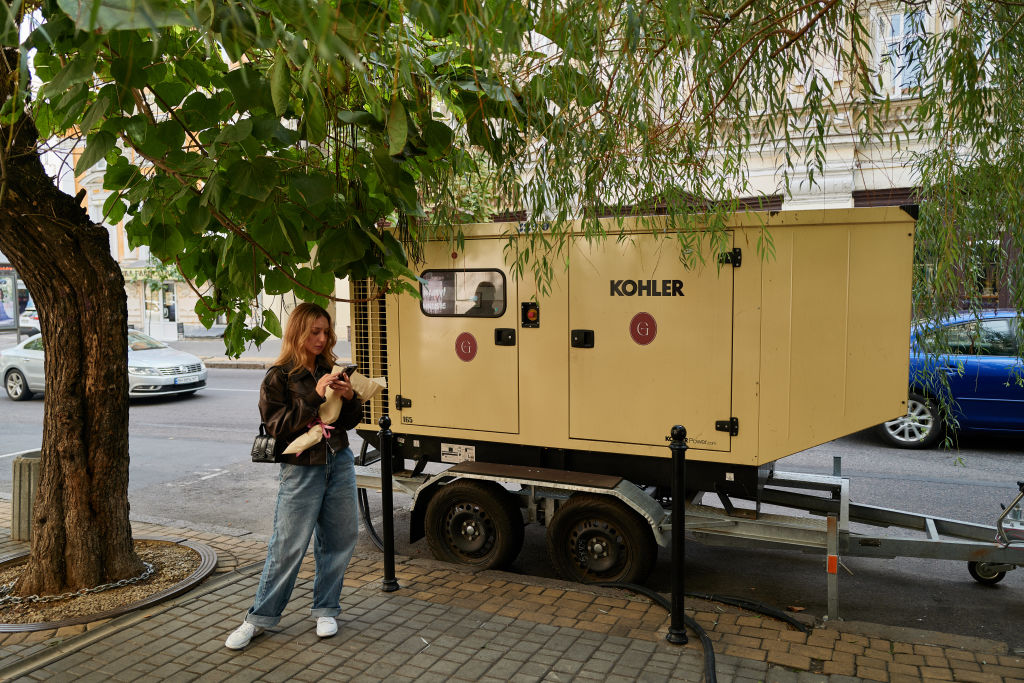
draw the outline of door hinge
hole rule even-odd
[[[742,249],[737,247],[728,252],[724,252],[719,255],[719,264],[730,264],[735,268],[740,267],[742,260]]]
[[[739,425],[738,418],[734,417],[731,417],[727,420],[715,421],[715,431],[727,432],[732,436],[737,436],[738,434]]]
[[[411,399],[406,398],[399,394],[395,398],[395,405],[397,410],[401,410],[412,406],[412,402]]]

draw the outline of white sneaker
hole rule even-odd
[[[317,617],[316,634],[321,638],[333,636],[337,633],[338,629],[336,619],[332,617]]]
[[[262,633],[264,629],[248,622],[242,622],[244,623],[228,636],[225,645],[228,649],[237,650],[244,649],[250,642],[253,637]]]

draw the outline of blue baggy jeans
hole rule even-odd
[[[245,620],[261,628],[276,626],[291,595],[303,556],[315,531],[314,553],[315,565],[312,617],[335,616],[340,613],[340,596],[345,572],[354,550],[358,536],[357,497],[353,454],[349,447],[335,453],[328,451],[327,464],[306,466],[281,463],[279,490],[275,511],[273,531],[266,560],[253,606],[248,611]]]

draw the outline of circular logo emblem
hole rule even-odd
[[[459,335],[456,340],[455,345],[456,354],[460,360],[468,362],[474,359],[477,352],[477,342],[474,336],[468,332],[464,332]]]
[[[657,332],[657,325],[653,316],[646,312],[642,312],[635,315],[630,322],[630,335],[634,342],[640,345],[649,345],[654,339]]]

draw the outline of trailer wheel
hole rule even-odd
[[[968,570],[970,574],[975,580],[984,585],[994,585],[1000,582],[1006,575],[1006,571],[997,571],[992,569],[989,563],[972,561],[968,563]]]
[[[515,500],[504,488],[494,483],[463,480],[441,487],[428,503],[425,515],[425,534],[428,545],[435,558],[445,561],[471,565],[483,569],[501,568],[515,559],[522,547],[524,538],[524,527],[522,515]]]
[[[558,574],[566,579],[585,583],[604,582],[641,583],[649,573],[656,557],[656,544],[650,527],[641,517],[616,499],[600,495],[576,494],[559,509],[548,528],[547,543],[550,559]]]

